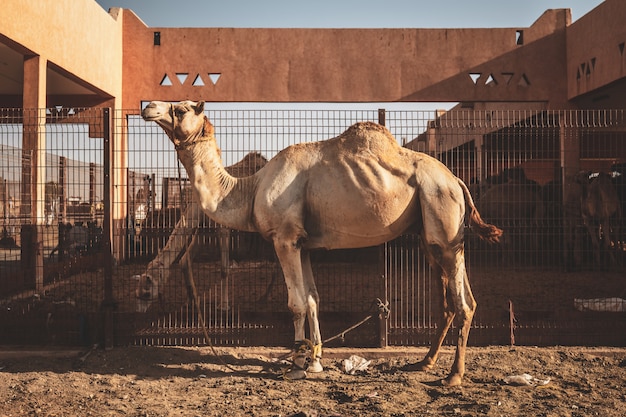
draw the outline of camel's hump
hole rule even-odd
[[[363,122],[358,122],[352,125],[342,133],[342,136],[349,135],[361,136],[365,136],[370,135],[374,133],[380,133],[387,136],[395,141],[392,135],[386,127],[377,123],[369,121],[365,121]]]
[[[352,148],[366,147],[370,149],[377,148],[382,151],[390,146],[394,148],[399,146],[396,140],[385,126],[369,121],[355,123],[351,126],[340,135],[337,137],[345,147]]]
[[[357,155],[374,155],[397,154],[400,146],[390,132],[383,126],[373,122],[359,122],[352,125],[339,135],[333,138],[316,142],[305,142],[289,146],[281,151],[277,156],[293,161],[300,161],[306,159],[311,155],[316,154],[321,158],[328,159],[330,155],[341,158],[351,158]],[[307,158],[302,158],[302,154],[308,155]]]

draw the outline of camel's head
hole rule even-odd
[[[592,172],[587,170],[580,170],[574,177],[574,182],[579,185],[583,187],[584,190],[590,183],[592,179]]]
[[[140,275],[135,275],[132,277],[135,282],[136,312],[145,313],[154,301],[158,300],[160,292],[160,284],[163,279],[163,268],[149,268],[145,273]]]
[[[208,122],[204,114],[204,101],[195,102],[186,100],[176,103],[170,103],[158,101],[154,101],[148,104],[142,112],[143,119],[147,121],[153,121],[163,128],[163,129],[168,136],[177,147],[185,144],[194,142],[198,138],[204,136],[205,132],[205,123]]]

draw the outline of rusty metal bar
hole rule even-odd
[[[386,124],[386,110],[384,109],[378,109],[378,123],[383,126],[387,125]]]
[[[104,254],[104,298],[103,302],[104,318],[104,344],[105,348],[112,348],[114,344],[114,333],[113,312],[116,303],[113,294],[113,273],[112,236],[111,177],[112,166],[111,143],[112,138],[111,123],[111,108],[105,108],[102,113],[103,119],[103,135],[104,139],[103,154],[103,179],[104,209],[102,250]]]

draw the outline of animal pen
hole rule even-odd
[[[227,230],[204,218],[193,231],[198,242],[193,258],[193,272],[200,294],[199,313],[190,304],[179,264],[175,262],[158,301],[145,312],[136,312],[135,279],[164,246],[191,197],[186,171],[178,166],[173,146],[156,124],[143,122],[137,111],[51,108],[46,110],[0,109],[0,335],[4,344],[57,345],[182,345],[206,343],[197,316],[203,314],[213,344],[292,346],[293,325],[287,306],[287,292],[271,246],[256,234]],[[623,221],[626,184],[626,123],[624,111],[478,111],[464,109],[441,113],[427,111],[285,110],[207,110],[215,129],[225,166],[236,166],[235,176],[250,175],[257,167],[237,163],[253,151],[268,159],[289,145],[335,137],[356,121],[370,120],[386,125],[402,145],[436,156],[469,186],[484,218],[504,229],[506,238],[500,246],[486,245],[466,231],[466,256],[470,279],[478,307],[468,342],[473,345],[501,344],[546,345],[626,345],[624,259],[626,226]],[[426,345],[434,332],[438,298],[425,260],[420,254],[418,234],[407,234],[379,247],[315,253],[312,264],[321,300],[320,319],[327,346]],[[608,224],[591,231],[608,243],[596,250],[580,213],[581,192],[601,173],[608,173],[619,203]],[[37,139],[42,151],[27,151],[23,144]]]

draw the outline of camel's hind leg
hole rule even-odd
[[[439,319],[437,333],[431,344],[429,351],[423,360],[417,364],[417,369],[424,370],[432,368],[437,360],[442,343],[453,320],[456,316],[460,329],[458,335],[455,359],[448,377],[441,382],[445,385],[452,386],[461,384],[465,369],[465,352],[471,324],[476,307],[476,303],[471,290],[465,267],[464,251],[462,246],[456,247],[450,247],[444,250],[438,245],[430,245],[427,249],[429,259],[435,273],[440,275],[440,289],[441,315]]]
[[[444,380],[444,384],[452,386],[461,384],[465,371],[465,353],[471,325],[476,308],[476,302],[471,290],[465,266],[463,253],[461,256],[461,260],[456,269],[456,278],[450,280],[450,287],[451,297],[454,301],[457,319],[460,329],[457,344],[455,359],[448,377]]]
[[[437,317],[437,332],[435,337],[431,342],[431,346],[424,359],[411,368],[422,371],[430,369],[435,365],[438,359],[440,349],[447,333],[451,325],[455,315],[452,302],[448,297],[448,278],[442,274],[441,268],[437,264],[431,263],[432,272],[435,280],[437,280],[436,287],[437,292],[434,298],[438,299],[439,303],[437,312],[441,314]]]

